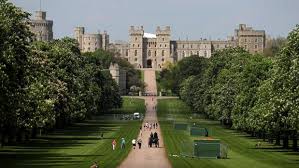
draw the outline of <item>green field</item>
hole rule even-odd
[[[238,132],[234,130],[226,129],[220,126],[218,122],[204,119],[199,117],[196,120],[194,116],[191,120],[192,112],[182,101],[175,99],[158,100],[158,115],[163,135],[164,141],[169,158],[174,168],[192,167],[197,168],[203,167],[216,168],[292,168],[299,167],[299,153],[294,152],[281,149],[261,140],[253,138],[246,134]],[[180,156],[181,152],[187,149],[182,149],[182,141],[187,141],[192,142],[193,137],[190,137],[187,131],[174,131],[173,126],[173,122],[169,119],[174,119],[181,122],[187,122],[191,123],[195,122],[209,129],[212,137],[216,139],[220,139],[223,143],[227,144],[229,148],[228,155],[228,159],[200,159]],[[255,148],[255,144],[260,141],[263,145],[258,149]]]
[[[60,130],[55,130],[55,132],[45,135],[40,136],[36,139],[26,143],[15,146],[6,146],[0,149],[0,167],[6,168],[15,167],[25,168],[46,167],[89,167],[94,161],[98,161],[100,163],[100,167],[116,167],[127,155],[130,149],[128,146],[125,150],[121,150],[118,145],[116,151],[112,151],[111,146],[112,139],[116,138],[119,145],[120,138],[124,137],[127,142],[138,135],[140,121],[128,121],[124,122],[120,121],[108,121],[100,117],[95,117],[91,120],[88,120],[83,122],[74,124],[66,129]],[[138,111],[144,113],[144,105],[144,100],[138,99],[132,99],[124,98],[123,110],[116,110],[119,112],[123,111],[124,113]],[[102,140],[99,138],[100,132],[104,132],[104,137]]]

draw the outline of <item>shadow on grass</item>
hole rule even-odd
[[[88,145],[93,143],[92,141],[99,140],[112,139],[112,137],[105,137],[105,133],[117,130],[119,128],[119,124],[115,123],[111,123],[106,121],[92,120],[88,120],[81,123],[77,123],[63,130],[55,130],[55,132],[43,135],[26,143],[19,144],[16,146],[7,146],[0,150],[0,167],[30,167],[32,168],[44,166],[49,167],[53,166],[58,167],[63,167],[67,166],[70,167],[74,166],[79,165],[87,160],[91,160],[96,157],[103,156],[99,154],[93,155],[85,155],[78,153],[78,150],[74,150],[74,154],[64,154],[54,151],[59,150],[72,150],[72,148]],[[99,138],[100,132],[104,132],[104,139]]]

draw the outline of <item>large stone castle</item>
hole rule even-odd
[[[161,69],[168,62],[173,63],[191,55],[197,55],[201,57],[209,58],[214,51],[225,48],[238,46],[242,47],[252,53],[262,53],[265,47],[266,35],[264,30],[255,30],[251,27],[248,27],[244,24],[240,24],[238,29],[235,30],[235,35],[232,37],[230,37],[226,40],[209,40],[205,39],[195,40],[171,40],[171,30],[169,26],[164,27],[166,28],[157,27],[155,34],[145,33],[143,27],[137,27],[131,26],[129,30],[129,43],[116,43],[110,45],[110,49],[114,50],[122,57],[126,59],[137,68],[148,68]]]

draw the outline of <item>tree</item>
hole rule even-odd
[[[27,26],[29,14],[16,7],[11,3],[7,2],[7,0],[0,0],[0,81],[1,85],[0,90],[0,124],[0,133],[3,134],[2,141],[5,136],[7,141],[8,133],[14,142],[15,138],[17,123],[17,113],[24,110],[23,104],[25,96],[24,95],[24,89],[26,86],[26,82],[25,75],[28,64],[29,44],[32,35]]]

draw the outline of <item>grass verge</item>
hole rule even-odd
[[[199,168],[203,167],[216,168],[293,168],[299,167],[299,153],[281,149],[261,140],[253,138],[246,134],[238,132],[234,130],[226,129],[220,126],[218,121],[207,120],[202,118],[190,119],[192,113],[188,106],[178,99],[164,99],[158,101],[158,116],[164,140],[164,143],[172,165],[175,168],[193,167]],[[228,145],[229,149],[228,155],[229,159],[201,159],[184,157],[180,156],[181,151],[183,151],[181,143],[187,140],[191,141],[192,137],[189,136],[187,131],[175,131],[173,128],[173,121],[168,121],[175,118],[175,120],[190,123],[195,122],[209,129],[212,137],[216,139],[221,139],[222,142]],[[262,142],[262,147],[256,150],[255,145],[258,141]]]
[[[99,162],[101,167],[117,167],[128,154],[130,150],[129,144],[130,140],[138,135],[139,127],[142,121],[109,121],[102,117],[94,117],[94,119],[85,121],[80,123],[76,123],[66,129],[60,130],[56,130],[52,133],[47,135],[43,135],[29,142],[15,146],[7,146],[0,149],[0,167],[11,168],[17,167],[24,168],[46,167],[55,168],[62,167],[66,168],[83,167],[88,167],[95,161]],[[144,110],[144,100],[138,99],[130,99],[124,98],[124,106],[116,111],[125,113],[138,110]],[[125,150],[121,150],[119,144],[122,137],[126,139],[128,145]],[[112,152],[111,145],[112,139],[116,139],[118,144],[116,150]],[[100,139],[100,132],[104,132],[104,138]],[[145,111],[139,111],[143,113]]]

